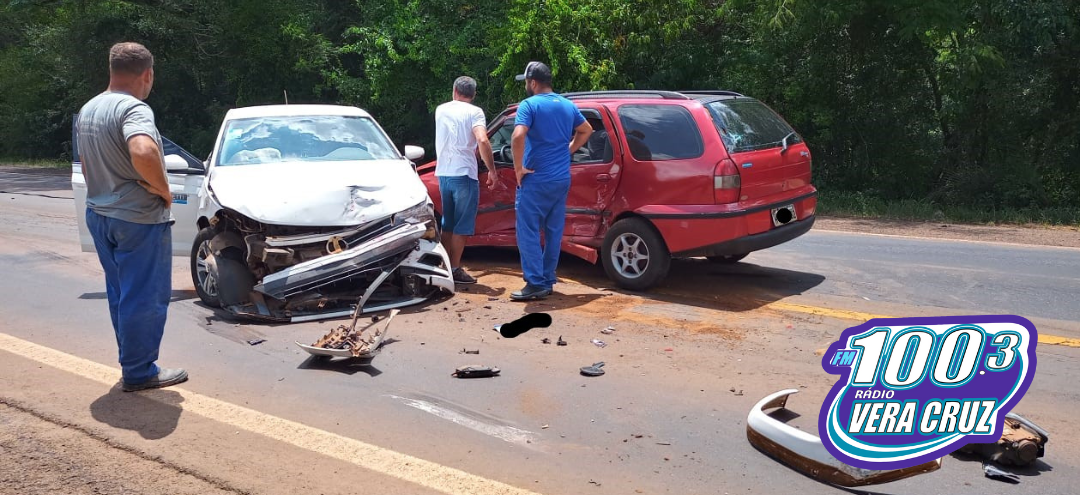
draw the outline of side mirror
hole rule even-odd
[[[167,173],[168,172],[187,172],[189,167],[187,162],[179,155],[172,154],[165,156],[164,160]]]
[[[404,153],[406,158],[410,160],[415,161],[423,159],[425,155],[425,150],[421,147],[409,145],[404,146]]]

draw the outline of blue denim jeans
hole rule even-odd
[[[133,385],[143,383],[155,377],[160,370],[156,364],[171,296],[171,223],[147,225],[129,222],[100,215],[87,208],[86,221],[104,271],[111,319],[117,341],[124,382]]]
[[[470,236],[474,234],[479,198],[479,181],[466,176],[439,176],[439,182],[440,192],[442,200],[442,230],[448,232],[459,235]]]
[[[561,243],[566,220],[565,210],[570,184],[570,180],[550,182],[537,181],[529,177],[517,191],[515,204],[516,210],[516,235],[525,283],[533,286],[548,289],[552,289],[556,282],[556,271],[561,251]],[[541,244],[541,230],[543,234],[543,244]]]

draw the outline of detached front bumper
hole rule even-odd
[[[892,470],[871,470],[854,467],[839,461],[828,452],[818,437],[778,421],[765,413],[765,409],[785,408],[788,396],[798,393],[798,389],[788,389],[771,394],[757,403],[749,413],[747,421],[747,436],[750,443],[763,452],[802,473],[823,482],[846,487],[854,487],[891,482],[917,475],[936,471],[941,467],[942,458],[908,468]]]
[[[295,265],[263,278],[262,282],[254,287],[255,290],[276,299],[285,299],[330,283],[346,279],[376,264],[416,248],[427,229],[423,224],[406,224],[393,229],[383,234],[347,250]]]

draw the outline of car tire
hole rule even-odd
[[[622,288],[638,291],[645,290],[661,282],[667,275],[670,268],[671,256],[661,236],[651,224],[640,218],[629,218],[617,221],[605,235],[601,251],[601,256],[605,271],[609,278]]]
[[[717,256],[711,256],[707,257],[708,261],[719,264],[734,264],[742,260],[747,257],[749,253],[744,253],[742,254],[733,255]]]
[[[194,240],[190,260],[192,281],[198,296],[203,303],[211,307],[221,308],[221,301],[219,297],[215,275],[206,261],[211,254],[210,242],[217,233],[210,227],[201,229]]]

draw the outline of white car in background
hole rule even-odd
[[[164,142],[166,166],[174,200],[173,255],[190,257],[192,280],[202,302],[239,316],[272,321],[306,321],[350,315],[358,303],[366,313],[418,304],[442,292],[455,292],[448,255],[439,242],[440,235],[432,204],[412,162],[423,158],[424,149],[407,145],[403,156],[368,112],[354,107],[323,105],[276,105],[234,109],[227,113],[210,159],[203,163],[170,142]],[[79,161],[74,161],[72,179],[83,251],[95,249],[85,223],[86,188]]]

